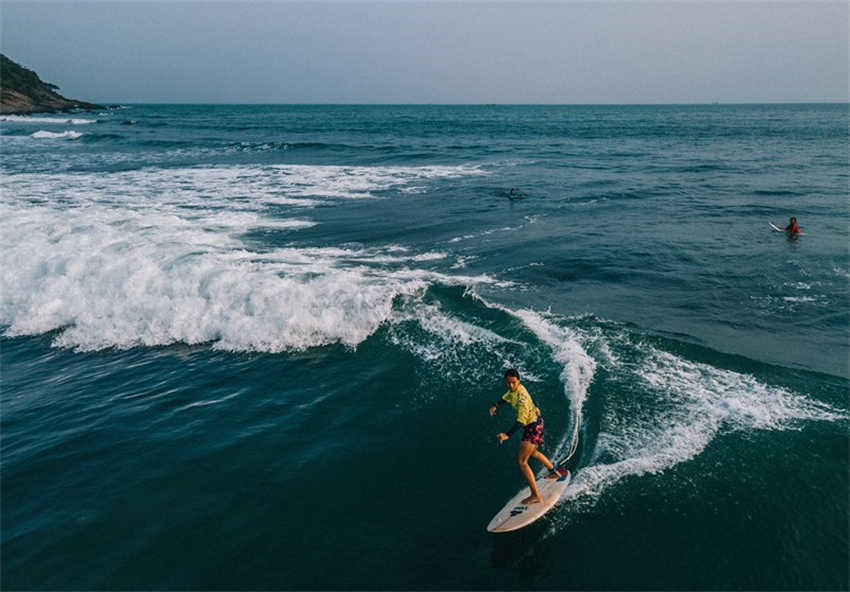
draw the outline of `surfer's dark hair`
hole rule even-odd
[[[516,377],[514,378],[520,379],[520,377],[519,373],[516,369],[512,368],[506,371],[504,375],[505,378],[512,377]]]

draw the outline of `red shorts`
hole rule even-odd
[[[522,441],[527,441],[537,446],[543,443],[544,425],[543,418],[539,416],[538,420],[529,424],[525,427],[523,432]]]

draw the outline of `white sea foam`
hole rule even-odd
[[[538,220],[538,216],[524,216],[522,223],[511,226],[505,226],[493,228],[482,231],[477,234],[466,234],[449,239],[448,243],[454,243],[474,238],[480,236],[487,236],[520,230],[532,224],[535,224]]]
[[[82,125],[94,123],[98,120],[93,119],[77,118],[45,117],[14,115],[8,115],[6,116],[0,116],[0,122],[19,123],[54,124],[61,124]]]
[[[115,347],[211,342],[224,349],[278,351],[338,343],[354,347],[390,317],[394,298],[421,292],[432,282],[466,285],[493,280],[486,276],[449,276],[414,266],[448,257],[444,252],[412,252],[400,244],[368,249],[291,247],[253,251],[241,237],[252,229],[274,228],[296,232],[315,225],[313,220],[287,215],[280,206],[311,206],[320,202],[302,196],[366,196],[369,192],[426,178],[477,173],[470,167],[383,167],[238,166],[140,170],[97,174],[22,174],[6,176],[0,206],[0,321],[9,336],[58,331],[54,344],[86,350]]]
[[[572,411],[580,411],[586,399],[588,389],[595,373],[596,363],[587,353],[582,346],[579,335],[570,328],[559,325],[556,321],[547,319],[543,314],[527,309],[512,312],[545,343],[552,349],[553,358],[563,369],[561,375]]]
[[[790,287],[800,290],[809,290],[813,287],[811,284],[803,282],[787,282],[783,285]]]
[[[239,392],[235,392],[217,399],[204,400],[192,402],[175,410],[179,412],[198,407],[205,407],[218,404],[232,399],[243,393]]]
[[[486,328],[462,321],[442,312],[438,305],[423,305],[416,308],[415,318],[424,330],[440,337],[444,342],[466,346],[477,343],[492,346],[497,344],[510,343],[518,344],[518,342],[504,337]],[[408,318],[403,316],[398,319]]]
[[[450,267],[453,269],[461,269],[467,267],[468,263],[473,260],[477,258],[476,256],[458,256],[456,262]]]
[[[127,208],[135,210],[198,207],[234,210],[249,208],[255,210],[268,206],[287,205],[309,207],[319,204],[319,200],[299,198],[286,191],[286,185],[278,183],[275,169],[268,170],[264,167],[190,167],[171,169],[153,168],[93,175],[89,173],[28,173],[9,176],[5,179],[5,190],[9,195],[51,203],[62,202],[67,206],[98,205]]]
[[[552,349],[553,359],[562,367],[561,378],[570,407],[570,418],[571,426],[554,450],[554,456],[560,458],[569,458],[576,450],[581,423],[583,406],[597,366],[596,362],[587,352],[582,345],[579,334],[567,327],[561,325],[538,312],[526,309],[511,312]]]
[[[287,184],[292,194],[307,197],[315,196],[353,198],[374,196],[374,192],[396,187],[403,191],[411,189],[410,183],[435,178],[455,178],[468,175],[484,174],[478,167],[466,166],[387,167],[347,167],[333,166],[281,165],[276,167],[282,183]],[[421,187],[416,187],[415,192],[421,191]]]
[[[488,236],[495,233],[509,232],[517,229],[511,226],[505,226],[507,227],[502,227],[490,229],[482,232],[481,233],[482,236]]]
[[[794,297],[790,296],[787,296],[782,298],[786,302],[798,303],[813,302],[817,301],[817,297],[805,296]]]
[[[79,139],[83,135],[82,133],[70,130],[62,132],[55,132],[40,130],[30,135],[32,138],[39,139]]]
[[[750,299],[756,303],[761,308],[775,312],[778,311],[795,311],[801,307],[813,304],[823,306],[830,302],[829,296],[825,294],[811,294],[813,295],[795,296],[776,296],[772,295],[750,296]]]
[[[228,208],[287,205],[309,207],[324,203],[326,199],[373,198],[375,192],[426,178],[444,178],[481,173],[476,167],[353,167],[290,165],[247,166],[204,166],[168,169],[152,168],[94,175],[87,173],[32,173],[10,176],[5,179],[6,191],[22,197],[74,203],[98,202],[121,203],[123,207],[144,207],[152,203],[180,205],[199,205]]]
[[[4,220],[0,262],[3,291],[0,300],[0,316],[9,336],[35,334],[60,329],[53,344],[83,350],[120,347],[213,342],[218,349],[281,351],[338,343],[355,347],[391,316],[393,298],[422,291],[433,281],[462,284],[490,280],[486,278],[449,277],[424,270],[386,267],[385,260],[402,260],[380,249],[367,250],[282,248],[256,253],[246,248],[232,231],[250,222],[246,213],[191,220],[168,212],[143,212],[87,207],[60,211],[45,207],[15,210],[4,204],[0,211]]]
[[[355,347],[391,317],[393,299],[422,292],[433,282],[462,286],[494,281],[487,276],[449,276],[415,266],[445,258],[447,253],[411,251],[400,245],[364,249],[299,247],[252,249],[243,237],[251,229],[276,228],[295,232],[316,224],[302,216],[287,216],[281,206],[301,206],[315,201],[289,197],[287,193],[321,195],[370,190],[385,183],[406,183],[406,179],[458,173],[459,169],[385,170],[366,173],[356,168],[332,167],[198,167],[170,170],[153,169],[101,174],[22,174],[5,177],[0,209],[0,321],[9,336],[58,331],[54,344],[84,350],[107,348],[212,342],[215,347],[233,350],[283,351],[337,343]]]
[[[562,367],[560,377],[570,409],[570,427],[554,449],[553,456],[561,460],[566,460],[574,454],[578,445],[579,431],[581,426],[583,406],[598,363],[587,352],[582,344],[582,335],[561,324],[552,315],[527,309],[515,310],[493,302],[489,302],[471,290],[470,294],[490,308],[501,310],[517,318],[551,349],[553,360]]]
[[[463,320],[443,310],[439,303],[424,303],[419,298],[408,299],[390,319],[388,337],[395,345],[408,351],[426,363],[433,370],[421,379],[426,382],[433,376],[439,376],[441,381],[449,377],[454,384],[464,383],[477,385],[492,379],[493,375],[501,369],[513,365],[512,361],[521,344],[484,327]],[[426,388],[422,392],[431,390]]]
[[[829,421],[846,420],[848,413],[783,388],[766,385],[751,376],[687,360],[648,346],[645,359],[634,369],[634,376],[643,383],[638,396],[606,412],[589,466],[580,469],[563,496],[573,502],[583,500],[593,503],[606,488],[626,477],[660,473],[697,456],[721,433],[757,429],[799,429],[806,421]]]
[[[317,225],[316,222],[309,220],[294,219],[278,220],[271,220],[267,219],[261,224],[256,224],[257,227],[263,226],[263,227],[287,229],[296,229],[309,228]]]

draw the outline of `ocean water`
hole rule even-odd
[[[351,589],[848,590],[850,252],[848,104],[672,106],[215,106],[135,105],[102,113],[1,118],[0,248],[2,583],[4,589]],[[546,420],[545,454],[566,461],[574,476],[559,505],[540,521],[514,534],[489,535],[486,523],[523,484],[515,463],[518,437],[498,446],[494,436],[513,422],[508,409],[488,417],[507,367],[517,367]],[[805,234],[793,240],[769,228],[796,216]]]

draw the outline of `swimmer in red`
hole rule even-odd
[[[796,217],[791,217],[788,226],[786,226],[784,230],[790,234],[790,235],[794,235],[801,234],[801,230],[797,223]]]

